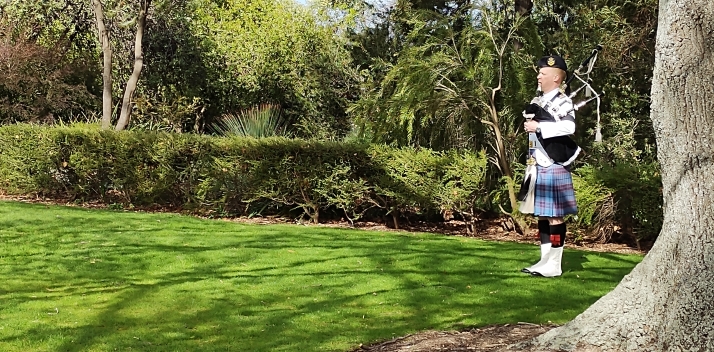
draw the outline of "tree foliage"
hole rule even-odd
[[[543,6],[551,3],[537,3],[533,11],[533,19],[536,23],[546,51],[563,55],[569,62],[571,68],[575,69],[582,59],[596,44],[601,44],[604,49],[599,58],[596,69],[590,77],[604,92],[602,109],[604,145],[591,145],[595,122],[592,104],[579,113],[578,126],[580,142],[594,151],[586,161],[596,164],[603,162],[634,162],[643,158],[654,159],[654,137],[649,118],[650,89],[654,64],[654,46],[657,23],[657,0],[623,1],[599,0],[585,3],[566,1],[554,1],[551,6]]]
[[[268,0],[253,1],[233,0],[221,2],[203,1],[199,16],[210,32],[208,36],[214,51],[213,55],[224,58],[225,70],[220,79],[227,83],[234,94],[224,96],[221,105],[227,109],[239,110],[261,103],[274,103],[280,105],[289,124],[294,126],[301,135],[328,138],[346,133],[351,126],[344,113],[346,105],[356,97],[358,76],[352,67],[349,55],[340,41],[334,36],[332,27],[321,23],[305,8],[282,1]]]
[[[377,141],[399,145],[411,145],[428,147],[436,149],[461,148],[481,149],[488,146],[487,129],[483,122],[487,120],[490,113],[490,102],[491,88],[498,86],[499,49],[508,38],[499,18],[481,18],[481,22],[473,22],[457,33],[453,24],[453,17],[423,11],[414,13],[408,24],[412,29],[405,38],[403,49],[398,52],[396,61],[392,62],[376,57],[376,70],[383,70],[387,73],[382,77],[377,76],[367,83],[368,91],[352,109],[356,119]],[[503,61],[514,60],[522,64],[528,61],[523,57],[504,55]],[[467,12],[477,15],[482,9]]]

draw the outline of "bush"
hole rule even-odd
[[[0,162],[1,190],[14,194],[27,194],[139,206],[156,205],[187,209],[203,214],[234,215],[288,211],[317,222],[322,214],[338,212],[350,220],[358,219],[370,210],[381,216],[389,214],[415,215],[458,214],[467,219],[473,218],[488,200],[483,182],[486,164],[485,155],[466,152],[441,153],[423,149],[400,149],[356,143],[320,142],[276,137],[261,139],[230,137],[218,137],[145,131],[103,131],[92,125],[77,125],[56,128],[27,125],[0,126]]]
[[[9,34],[20,29],[0,21],[0,31],[5,34],[0,37],[0,64],[3,68],[0,72],[0,125],[18,122],[37,122],[50,123],[71,121],[84,114],[99,104],[99,98],[89,90],[95,87],[95,76],[91,66],[86,64],[92,60],[85,55],[75,56],[68,54],[72,43],[63,39],[51,45],[37,40],[30,40],[28,34],[24,33],[14,36]]]
[[[569,216],[569,222],[573,224],[575,229],[579,229],[584,230],[597,238],[600,242],[604,243],[609,241],[615,229],[616,221],[613,192],[610,188],[606,187],[603,183],[597,176],[597,170],[589,166],[578,168],[573,174],[573,180],[578,208],[578,212],[576,216]]]
[[[661,229],[663,221],[663,203],[662,184],[659,163],[652,161],[637,164],[619,163],[612,166],[607,165],[597,170],[597,176],[603,184],[612,190],[616,205],[616,219],[625,233],[631,234],[638,243],[642,241],[653,242],[657,237]]]
[[[642,241],[653,242],[657,237],[661,229],[663,218],[661,180],[658,162],[647,162],[638,164],[618,163],[611,165],[604,165],[598,168],[588,166],[579,168],[574,174],[574,180],[579,211],[575,224],[590,231],[596,232],[603,241],[609,240],[611,234],[616,230],[615,226],[619,226],[622,232],[630,236],[638,244]]]
[[[448,220],[455,212],[471,223],[476,214],[482,212],[488,204],[488,195],[484,182],[486,170],[486,158],[484,153],[475,154],[466,152],[437,152],[432,150],[407,147],[400,149],[394,149],[384,146],[372,146],[373,157],[382,168],[378,174],[381,178],[376,183],[378,205],[392,213],[395,220],[400,212],[417,213],[421,212],[440,213]]]
[[[56,143],[53,132],[48,129],[30,128],[25,125],[11,125],[0,128],[0,178],[0,189],[11,194],[33,193],[40,189],[47,190],[47,195],[57,195],[67,191],[61,182],[64,176],[61,172],[62,162],[58,163]]]

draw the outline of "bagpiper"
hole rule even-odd
[[[565,215],[578,213],[570,167],[571,163],[577,158],[581,150],[570,137],[575,131],[575,109],[572,100],[564,91],[563,84],[567,78],[567,66],[562,57],[554,55],[542,57],[537,63],[538,71],[537,77],[540,94],[527,105],[523,113],[526,118],[524,128],[529,134],[529,147],[526,176],[519,197],[521,201],[520,212],[531,213],[538,218],[538,229],[540,240],[540,260],[535,264],[520,271],[536,276],[555,277],[562,274],[561,262],[566,236],[566,226],[564,219]]]

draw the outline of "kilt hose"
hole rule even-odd
[[[533,215],[544,217],[554,217],[558,218],[563,217],[568,214],[577,214],[577,206],[571,172],[565,167],[558,164],[554,164],[548,167],[537,166],[537,175],[535,189],[535,202]]]

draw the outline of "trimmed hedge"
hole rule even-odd
[[[484,184],[487,160],[484,154],[465,152],[437,152],[425,149],[397,148],[352,143],[320,142],[280,138],[255,139],[249,138],[222,138],[190,134],[132,131],[102,131],[91,125],[48,127],[20,124],[0,127],[0,190],[10,194],[33,194],[38,196],[141,206],[155,205],[181,208],[204,214],[222,216],[248,215],[256,213],[291,211],[317,222],[325,211],[355,220],[369,211],[377,215],[398,214],[429,215],[454,212],[469,220],[488,205],[488,194]]]

